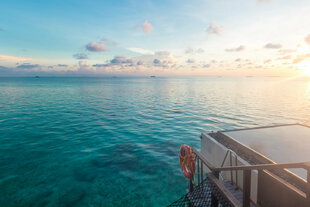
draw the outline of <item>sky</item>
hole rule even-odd
[[[293,77],[303,75],[310,75],[310,0],[193,0],[189,1],[181,0],[131,0],[123,1],[89,0],[17,1],[11,0],[1,2],[0,13],[0,76],[120,76],[147,76],[151,75],[166,76],[278,76]]]

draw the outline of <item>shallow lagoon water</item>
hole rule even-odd
[[[286,80],[278,78],[159,78],[44,78],[0,78],[0,206],[164,206],[177,199],[185,193],[187,182],[180,170],[178,159],[178,149],[184,143],[200,148],[200,133],[211,130],[231,129],[283,123],[310,123],[310,82]]]

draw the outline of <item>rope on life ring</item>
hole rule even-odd
[[[181,171],[182,170],[185,177],[191,180],[195,179],[194,178],[195,172],[195,157],[191,147],[185,144],[181,146],[179,155],[179,159],[181,167]]]

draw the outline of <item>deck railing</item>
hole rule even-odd
[[[200,183],[204,180],[204,176],[208,176],[208,174],[204,173],[204,166],[210,170],[214,176],[211,176],[217,186],[223,195],[232,203],[236,206],[250,207],[251,199],[250,200],[251,188],[251,170],[270,170],[275,169],[298,168],[304,168],[307,172],[307,181],[306,186],[304,190],[306,197],[305,206],[310,206],[310,162],[283,163],[281,164],[264,164],[254,165],[244,166],[246,165],[241,166],[219,167],[214,166],[198,151],[194,148],[192,148],[196,158],[197,166],[196,179],[195,177],[196,182]],[[243,186],[242,190],[243,192],[243,196],[242,205],[238,202],[230,192],[224,189],[220,184],[219,176],[220,172],[224,172],[225,171],[239,171],[243,171]],[[217,203],[216,196],[212,197],[214,206],[218,206]],[[190,181],[189,186],[190,186],[190,190],[193,189],[193,183],[194,182]],[[284,180],[280,182],[287,184]]]

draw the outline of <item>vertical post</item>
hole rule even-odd
[[[197,155],[197,160],[198,170],[197,168],[198,175],[197,173],[198,181],[198,186],[200,183],[200,173],[199,162],[199,158]]]
[[[233,186],[233,172],[231,169],[230,172],[231,183]],[[232,152],[230,151],[229,150],[230,154],[230,165],[232,168],[233,163],[232,165]]]
[[[201,179],[203,183],[203,163],[201,159]]]
[[[306,193],[306,206],[310,206],[310,165],[308,165],[307,168],[307,178]]]
[[[193,190],[193,180],[191,178],[189,181],[189,192],[192,192]]]
[[[218,199],[217,198],[214,194],[215,193],[212,193],[211,198],[211,207],[218,207],[219,203]],[[219,173],[221,172],[217,171],[213,171],[213,173],[218,180],[219,178]]]
[[[235,171],[236,175],[236,187],[238,190],[238,170]],[[238,161],[237,154],[235,154],[235,166],[238,166]]]
[[[251,170],[244,170],[243,173],[243,207],[250,207],[250,200],[251,184]]]

